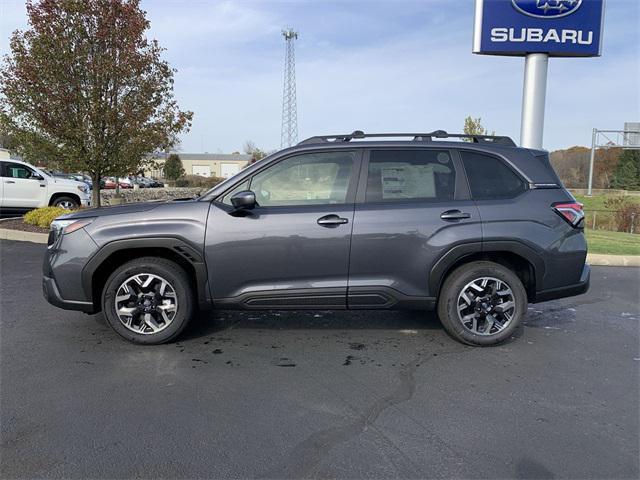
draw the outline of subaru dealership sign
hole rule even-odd
[[[533,53],[544,53],[550,56],[581,57],[599,56],[601,52],[602,26],[604,17],[604,0],[476,0],[473,52],[478,54],[499,55],[525,55]]]

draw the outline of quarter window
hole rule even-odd
[[[466,151],[462,151],[461,155],[471,190],[472,197],[477,200],[512,198],[525,191],[526,187],[525,183],[512,169],[508,167],[499,159],[495,157],[475,152]]]
[[[258,206],[285,206],[345,203],[350,181],[352,176],[355,157],[355,152],[346,151],[303,154],[288,158],[256,174],[251,180],[250,189],[255,193]]]
[[[453,199],[455,192],[455,171],[449,152],[440,150],[426,150],[415,149],[411,150],[377,150],[371,151],[369,165],[365,198],[367,202],[392,201],[399,201],[415,199],[439,201]]]

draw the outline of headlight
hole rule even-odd
[[[93,222],[94,218],[82,218],[84,219],[54,220],[51,224],[51,229],[55,234],[56,238],[60,235],[68,234],[73,232],[88,225]]]
[[[84,193],[87,193],[87,186],[85,185],[78,185],[77,188],[80,191]]]

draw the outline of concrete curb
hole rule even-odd
[[[610,266],[633,267],[640,267],[640,256],[624,255],[587,254],[587,262],[593,266]],[[25,232],[17,230],[5,229],[0,228],[0,240],[26,241],[36,243],[47,244],[48,234]],[[0,220],[1,225],[2,220]]]
[[[587,261],[590,265],[599,266],[610,266],[633,267],[640,267],[640,256],[628,255],[616,255],[594,254],[587,254]]]
[[[27,232],[16,230],[8,229],[4,229],[0,228],[0,240],[4,240],[25,241],[34,243],[47,244],[48,235],[41,233]]]

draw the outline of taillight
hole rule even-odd
[[[569,203],[556,203],[552,205],[553,209],[563,218],[570,224],[574,227],[580,227],[581,223],[584,218],[583,205],[577,202],[573,202]]]

